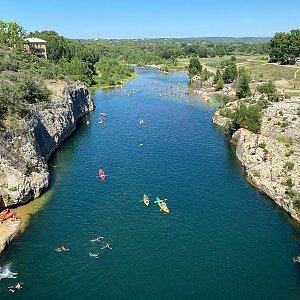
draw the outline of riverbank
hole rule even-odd
[[[259,134],[253,133],[246,129],[240,129],[234,133],[231,140],[236,146],[236,155],[242,164],[247,176],[252,184],[268,196],[286,211],[295,219],[300,221],[300,138],[299,127],[300,129],[300,118],[299,114],[300,102],[300,98],[294,98],[270,104],[267,108],[263,110],[262,124],[261,129]],[[229,118],[224,116],[225,112],[234,109],[238,103],[230,101],[224,108],[217,111],[213,117],[213,122],[218,125],[224,128],[228,127],[231,121]]]
[[[94,103],[85,83],[78,82],[68,85],[63,82],[49,82],[48,87],[52,94],[51,101],[41,104],[32,106],[30,112],[24,119],[16,120],[14,123],[6,124],[6,133],[1,138],[0,175],[0,209],[7,207],[14,206],[26,203],[31,200],[40,196],[43,191],[49,186],[50,180],[50,176],[47,162],[49,158],[61,142],[67,138],[76,128],[76,123],[79,118],[94,109]],[[7,243],[9,243],[26,225],[27,221],[27,217],[26,209],[16,208],[17,216],[21,217],[22,222],[11,222],[9,219],[0,225],[0,250],[2,251]]]

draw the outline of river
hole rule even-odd
[[[1,279],[0,284],[0,299],[249,299],[295,299],[300,297],[299,267],[291,259],[299,253],[300,227],[271,201],[248,183],[227,136],[218,128],[212,125],[211,119],[214,108],[193,94],[178,97],[178,84],[187,87],[187,76],[179,72],[164,74],[154,69],[137,69],[138,78],[127,83],[123,88],[126,92],[99,90],[95,92],[94,99],[97,107],[93,113],[84,117],[76,132],[61,145],[49,161],[53,178],[48,201],[32,218],[25,232],[16,239],[0,257],[0,266],[10,264],[11,271],[18,272],[18,279]],[[156,196],[166,198],[170,211],[168,215],[162,213],[154,202]],[[7,287],[18,281],[24,282],[24,289],[9,294]],[[106,180],[102,183],[97,176],[100,167],[108,174]],[[53,250],[60,245],[67,245],[71,250],[62,254]],[[144,193],[149,194],[151,204],[147,208],[141,201]],[[107,112],[107,117],[102,124],[98,123],[100,112]],[[112,245],[112,250],[99,250],[107,241]],[[105,240],[100,243],[88,241],[102,235]],[[89,251],[100,254],[100,260],[87,255]],[[144,119],[144,126],[139,125],[139,119]]]

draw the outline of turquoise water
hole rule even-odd
[[[177,96],[170,100],[171,84],[177,94],[177,83],[187,86],[187,77],[181,73],[162,74],[153,69],[138,69],[139,78],[125,85],[126,92],[97,91],[94,96],[97,107],[95,112],[84,118],[76,133],[60,146],[50,161],[53,178],[51,196],[43,209],[33,216],[30,225],[0,257],[0,266],[10,263],[12,271],[18,272],[18,281],[24,282],[24,288],[12,294],[7,292],[7,286],[16,283],[13,279],[0,280],[0,299],[271,299],[296,299],[300,297],[299,267],[291,261],[299,252],[300,231],[298,226],[268,198],[261,194],[247,182],[227,137],[211,123],[212,107],[194,95],[183,95],[182,99]],[[156,196],[168,198],[169,215],[163,214],[153,202]],[[99,168],[103,168],[108,176],[105,182],[101,182],[97,176]],[[149,194],[152,202],[148,208],[141,201],[144,193]],[[64,244],[71,249],[65,253],[56,253],[53,249]],[[105,236],[105,242],[92,244],[88,241],[98,236]],[[98,124],[99,112],[106,112],[108,117],[103,124]],[[88,251],[97,252],[101,255],[98,260],[88,256]],[[99,250],[108,241],[114,250]],[[145,125],[139,126],[139,119],[144,119]],[[132,96],[126,95],[135,88]],[[157,93],[151,92],[157,86]]]

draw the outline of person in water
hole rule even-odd
[[[12,286],[8,287],[9,291],[11,292],[15,292],[15,289],[19,289],[18,290],[22,288],[23,287],[23,283],[19,282],[14,286]]]
[[[55,251],[60,252],[62,252],[69,251],[69,247],[68,249],[67,247],[63,245],[63,246],[56,248]]]
[[[104,239],[104,237],[98,237],[89,241],[92,242],[101,242],[102,239]]]
[[[104,250],[102,249],[107,249],[112,250],[112,248],[110,244],[108,243],[103,247],[100,249]]]
[[[100,258],[98,253],[95,253],[89,252],[89,256],[92,257],[94,257],[98,259]]]

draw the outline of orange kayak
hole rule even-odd
[[[1,218],[8,213],[9,213],[9,208],[7,208],[3,210],[0,214],[0,218]]]
[[[6,220],[7,220],[15,215],[15,212],[10,212],[6,214],[0,218],[0,222],[2,222]]]

